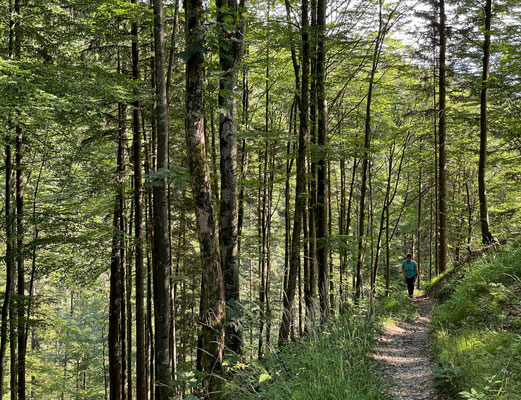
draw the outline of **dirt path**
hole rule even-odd
[[[419,316],[412,322],[400,322],[395,325],[387,326],[379,340],[379,345],[376,351],[375,358],[381,361],[384,372],[392,381],[392,386],[388,392],[394,400],[440,400],[433,387],[433,378],[432,365],[429,355],[428,332],[432,306],[428,298],[421,296],[415,297],[411,300],[418,310]]]

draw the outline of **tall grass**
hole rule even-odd
[[[439,363],[437,378],[438,387],[452,398],[521,400],[521,247],[517,245],[510,245],[501,251],[488,254],[465,267],[463,279],[450,281],[442,290],[445,298],[449,294],[447,301],[435,309],[433,321],[433,346],[435,355]]]
[[[265,399],[276,400],[280,399],[311,400],[363,400],[388,399],[382,394],[383,385],[375,373],[375,362],[371,355],[379,325],[377,318],[349,313],[331,321],[319,330],[312,330],[307,338],[299,343],[291,343],[285,346],[281,352],[270,354],[264,362],[243,366],[235,380],[229,384],[227,397],[231,399]]]

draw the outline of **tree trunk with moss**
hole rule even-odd
[[[202,266],[202,281],[199,317],[201,328],[197,365],[203,373],[203,397],[208,398],[220,398],[222,380],[218,377],[222,371],[222,363],[224,340],[225,303],[223,270],[220,261],[216,221],[212,198],[210,172],[206,159],[204,127],[204,59],[203,55],[204,41],[204,12],[202,0],[187,0],[186,5],[187,24],[186,35],[187,48],[193,49],[186,60],[186,108],[185,125],[187,149],[192,191],[195,201],[195,208]]]
[[[245,5],[244,0],[217,0],[217,21],[220,29],[219,50],[219,62],[221,68],[219,98],[220,170],[221,176],[220,217],[220,240],[222,248],[222,267],[224,276],[226,304],[234,320],[240,319],[239,296],[238,234],[237,198],[238,194],[237,181],[237,101],[234,93],[237,85],[238,73],[244,50],[245,22],[243,16]],[[226,348],[230,351],[240,354],[242,342],[242,335],[236,323],[228,323],[226,327]]]

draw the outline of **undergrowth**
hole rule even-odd
[[[235,380],[228,385],[228,399],[276,399],[315,400],[319,399],[341,400],[386,399],[381,394],[383,385],[374,374],[374,361],[370,355],[377,332],[377,319],[351,314],[341,316],[325,325],[320,331],[313,331],[303,342],[287,344],[281,352],[270,354],[264,362],[247,365],[238,365],[239,372]]]
[[[479,259],[461,269],[457,278],[447,281],[433,297],[447,300],[435,309],[432,325],[433,351],[438,362],[435,384],[442,393],[451,398],[521,400],[521,246],[517,245],[509,245],[500,251],[486,254]]]
[[[418,312],[411,302],[406,292],[402,290],[397,290],[391,294],[391,296],[382,298],[377,305],[377,315],[382,319],[384,323],[393,323],[399,321],[405,321],[410,322],[417,318]]]
[[[376,373],[376,363],[371,354],[375,345],[383,323],[401,320],[413,320],[417,315],[416,309],[410,302],[404,290],[393,293],[390,297],[377,301],[374,313],[369,317],[365,311],[356,312],[352,309],[328,322],[325,326],[317,330],[312,330],[307,337],[296,343],[289,343],[279,352],[270,353],[265,360],[234,365],[235,379],[227,384],[227,393],[225,397],[230,399],[309,400],[386,400],[385,384]]]

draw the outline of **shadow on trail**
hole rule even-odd
[[[410,300],[418,311],[419,316],[413,322],[399,322],[394,325],[387,325],[379,339],[379,344],[376,349],[374,357],[379,360],[384,374],[391,380],[392,384],[388,392],[393,400],[436,400],[440,399],[433,386],[433,379],[432,362],[429,355],[429,327],[432,305],[429,299],[424,296],[416,296]]]

